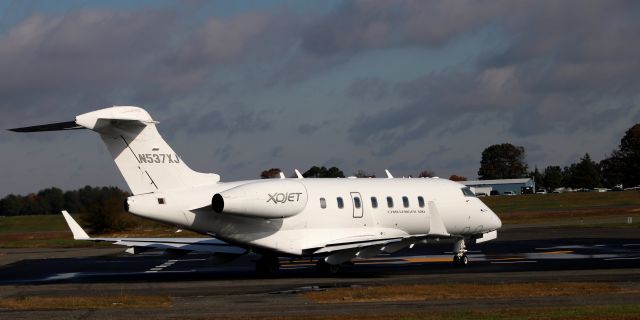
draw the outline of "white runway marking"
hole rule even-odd
[[[144,272],[147,273],[148,273],[161,271],[166,268],[171,266],[181,260],[169,260],[167,261],[150,269],[146,271]]]

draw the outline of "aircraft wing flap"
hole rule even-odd
[[[328,245],[315,251],[314,254],[318,254],[327,253],[338,251],[351,249],[362,248],[378,245],[385,245],[391,243],[397,242],[402,240],[402,238],[392,238],[394,239],[373,240],[367,241],[363,241],[352,243],[338,244]]]
[[[392,237],[386,238],[378,238],[371,237],[370,239],[354,241],[336,241],[328,243],[317,249],[312,253],[317,254],[329,253],[338,251],[354,249],[363,248],[374,246],[384,246],[412,239],[418,240],[418,239],[427,237],[426,233],[421,235],[401,236]]]

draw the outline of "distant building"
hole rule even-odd
[[[480,192],[485,193],[489,195],[491,191],[497,191],[502,194],[507,191],[510,191],[516,194],[522,194],[523,188],[529,188],[535,192],[535,182],[530,178],[523,178],[521,179],[510,179],[488,180],[460,181],[460,183],[465,185],[469,187],[476,193]]]

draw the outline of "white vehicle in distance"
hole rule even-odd
[[[513,196],[517,194],[513,191],[506,191],[502,193],[504,194],[503,195],[509,196]]]

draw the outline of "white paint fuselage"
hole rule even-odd
[[[175,190],[165,194],[161,192],[133,196],[128,199],[130,213],[144,217],[172,224],[204,234],[208,234],[240,246],[272,251],[290,255],[307,255],[309,251],[330,242],[368,240],[431,234],[430,215],[437,214],[451,237],[469,237],[496,230],[501,227],[501,221],[484,203],[474,196],[465,195],[462,191],[463,185],[445,179],[431,178],[405,179],[360,178],[308,179],[278,179],[239,181],[226,183],[220,182],[211,185]],[[306,193],[300,201],[306,201],[297,214],[283,218],[269,219],[214,212],[211,205],[213,195],[238,187],[258,185],[260,190],[249,201],[258,201],[266,205],[287,205],[269,200],[269,193],[287,193],[289,190],[279,190],[285,181],[302,185]],[[360,196],[361,208],[355,208],[353,196]],[[338,208],[337,197],[343,198],[343,208]],[[393,197],[393,208],[388,207],[387,197]],[[372,206],[371,197],[377,198],[377,209]],[[417,197],[424,197],[424,206],[420,207]],[[326,208],[321,208],[320,198],[325,198]],[[404,206],[402,197],[408,197],[408,207]]]

